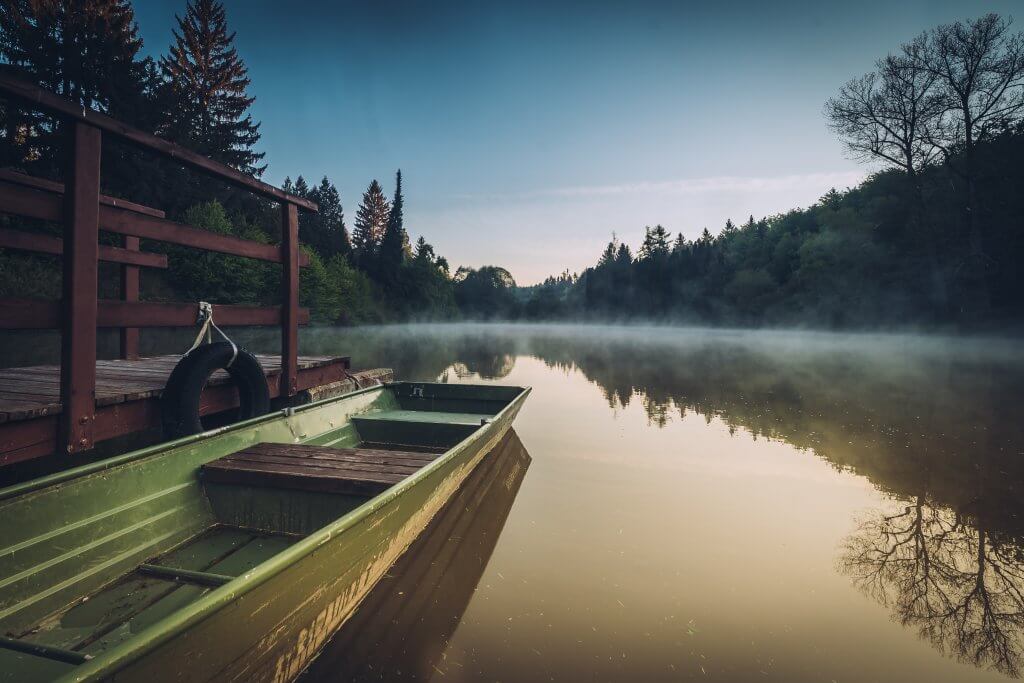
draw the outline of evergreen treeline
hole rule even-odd
[[[249,113],[253,100],[247,68],[238,54],[223,5],[216,0],[188,0],[175,24],[166,53],[158,59],[140,56],[142,46],[130,0],[53,1],[7,0],[0,4],[0,62],[19,77],[258,177],[268,168],[263,153],[256,151],[260,126]],[[319,214],[300,213],[300,240],[312,263],[301,271],[300,298],[316,321],[350,323],[416,318],[450,318],[456,314],[455,287],[447,264],[422,237],[412,246],[405,226],[402,178],[399,170],[390,201],[378,181],[372,180],[355,214],[353,231],[349,233],[338,188],[326,177],[311,187],[302,176],[284,181],[285,190],[319,203]],[[280,215],[273,204],[107,139],[103,151],[103,191],[166,210],[168,217],[215,232],[270,243],[280,240]],[[171,254],[169,271],[145,273],[143,299],[267,304],[279,301],[280,269],[270,264],[161,244],[144,244],[142,248]],[[63,132],[58,122],[3,101],[0,105],[0,165],[60,180]],[[61,267],[53,257],[0,252],[0,295],[59,297]],[[116,271],[101,263],[101,296],[117,297]],[[56,232],[59,227],[4,216],[0,222],[22,229]]]
[[[825,105],[826,118],[854,156],[886,166],[855,189],[829,192],[811,207],[734,225],[690,239],[650,226],[636,252],[613,237],[595,265],[577,276],[566,272],[531,288],[518,288],[510,272],[498,266],[451,269],[421,236],[413,245],[404,223],[403,177],[398,171],[391,195],[374,179],[363,194],[348,228],[339,190],[327,176],[310,185],[302,175],[284,182],[285,190],[318,202],[319,214],[300,214],[300,239],[312,262],[302,273],[300,297],[317,321],[351,323],[414,319],[655,319],[708,324],[867,327],[900,324],[972,327],[1018,321],[1024,313],[1024,230],[1024,41],[1005,18],[987,16],[930,29],[878,62],[874,71],[849,82]],[[0,6],[0,68],[259,177],[268,162],[256,149],[260,126],[250,115],[249,77],[220,1],[188,0],[160,59],[144,58],[130,0],[5,0]],[[107,140],[103,152],[103,191],[166,210],[168,217],[219,232],[271,243],[280,240],[280,215],[273,204]],[[143,247],[172,254],[170,269],[143,277],[143,299],[275,304],[279,297],[279,268],[257,262],[160,244]],[[0,165],[59,180],[62,130],[54,120],[0,101]],[[61,270],[55,258],[0,252],[0,295],[57,297]],[[101,296],[116,297],[116,271],[101,263]],[[60,228],[1,216],[0,224],[52,232]]]
[[[829,327],[868,327],[897,324],[971,326],[1018,323],[1024,313],[1024,164],[1024,40],[1007,19],[991,14],[972,21],[943,25],[924,33],[877,63],[875,71],[847,83],[824,107],[829,122],[854,156],[887,166],[858,187],[844,192],[831,191],[809,208],[735,225],[729,220],[717,236],[705,230],[698,239],[673,238],[663,226],[648,228],[636,253],[613,238],[595,265],[578,277],[551,278],[530,292],[520,307],[524,315],[546,318],[654,318],[717,324],[758,325],[808,324]]]

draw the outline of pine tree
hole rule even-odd
[[[597,266],[599,268],[608,266],[614,263],[616,259],[618,248],[618,241],[616,236],[613,232],[612,240],[608,244],[599,259]]]
[[[97,108],[145,129],[150,128],[146,114],[153,109],[148,102],[147,77],[152,69],[151,60],[137,60],[142,44],[130,2],[126,0],[92,0],[88,2],[42,2],[38,0],[5,0],[0,5],[0,60],[14,67],[16,76],[68,98],[85,107]],[[3,162],[19,164],[29,158],[54,166],[60,162],[57,142],[53,140],[54,129],[49,119],[11,107],[5,113],[5,136],[7,144],[19,143],[17,148],[7,147]]]
[[[351,251],[351,244],[344,220],[344,215],[339,192],[325,175],[319,184],[306,192],[305,196],[318,204],[319,210],[315,213],[304,213],[300,215],[300,239],[320,254],[326,262],[337,254],[348,256]],[[295,187],[300,183],[296,182]]]
[[[353,248],[357,263],[372,275],[376,275],[376,267],[381,243],[388,220],[389,212],[389,205],[377,180],[373,180],[364,194],[360,205],[357,211],[354,223],[355,227],[352,238]]]
[[[433,261],[435,254],[433,246],[426,242],[425,238],[421,235],[417,241],[414,250],[414,255],[415,259],[425,261]]]
[[[627,266],[632,264],[633,259],[631,251],[628,245],[624,242],[619,244],[618,251],[616,257],[616,262],[621,265]]]
[[[404,217],[403,213],[404,205],[404,197],[402,191],[402,175],[399,168],[396,173],[396,186],[394,196],[388,218],[388,228],[393,228],[399,231],[404,231]],[[409,239],[406,235],[406,243]]]
[[[168,116],[162,131],[168,138],[186,145],[205,155],[256,176],[261,175],[267,166],[257,166],[265,155],[251,150],[260,139],[259,126],[247,112],[255,98],[245,94],[250,83],[246,68],[233,46],[235,34],[228,31],[224,6],[215,0],[189,0],[184,18],[176,17],[178,25],[169,54],[160,59],[160,67],[165,80],[168,103]]]
[[[669,235],[666,229],[659,224],[654,228],[647,227],[645,230],[645,236],[639,254],[641,260],[655,258],[667,255],[669,252],[669,245],[668,241]]]
[[[308,185],[303,176],[299,174],[290,193],[303,198],[308,198],[310,190]]]
[[[673,244],[672,251],[673,254],[680,254],[686,251],[687,245],[686,239],[681,232],[679,232]]]
[[[403,209],[404,199],[402,193],[402,181],[401,170],[396,172],[396,187],[385,231],[381,241],[379,266],[382,277],[390,284],[394,284],[397,280],[400,269],[409,253],[409,245],[408,236],[403,225]]]

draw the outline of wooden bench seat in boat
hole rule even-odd
[[[201,469],[203,479],[209,482],[270,487],[365,496],[374,496],[406,478],[439,457],[438,453],[404,451],[369,448],[340,448],[293,444],[262,443],[207,463]]]

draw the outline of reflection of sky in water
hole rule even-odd
[[[532,326],[457,325],[302,331],[302,352],[352,355],[355,367],[394,366],[398,378],[522,384],[534,387],[515,428],[533,461],[468,604],[455,610],[458,627],[441,631],[430,667],[408,665],[439,680],[593,680],[959,681],[1002,680],[1020,670],[1024,614],[1024,523],[1020,481],[1024,483],[1024,356],[1011,341],[957,341],[936,337]],[[252,350],[274,351],[279,337],[271,331],[237,333]],[[190,340],[154,335],[142,338],[150,353],[169,352]],[[399,665],[405,651],[399,642],[391,650]]]
[[[780,333],[759,334],[554,327],[413,327],[308,334],[309,352],[351,352],[358,367],[391,363],[401,377],[532,385],[533,391],[515,427],[533,460],[497,544],[458,625],[433,664],[434,680],[667,680],[690,679],[807,681],[912,680],[947,681],[998,680],[1018,670],[1024,621],[1024,565],[1018,482],[1024,480],[1020,407],[1024,361],[1007,342],[953,342],[936,338]],[[924,523],[907,530],[919,503]]]

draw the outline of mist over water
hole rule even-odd
[[[373,626],[373,615],[418,636],[386,641],[392,657],[361,668],[355,652],[373,651],[376,636],[344,631],[325,656],[358,679],[513,680],[901,680],[968,681],[1020,677],[1024,652],[1024,422],[1021,415],[1024,355],[1014,341],[923,336],[544,325],[415,325],[303,332],[303,352],[352,354],[355,367],[393,366],[399,378],[533,385],[534,390],[515,427],[531,463],[499,535],[459,541],[473,559],[460,593],[448,582],[421,580],[381,588],[358,622],[368,634],[396,632]],[[452,623],[426,648],[416,620],[452,604],[445,614]],[[323,665],[309,674],[314,681],[330,678]],[[423,611],[402,608],[410,601],[431,606]]]
[[[393,367],[399,379],[527,385],[534,387],[500,459],[436,521],[410,558],[399,563],[308,674],[306,680],[426,680],[564,680],[987,681],[1021,677],[1024,668],[1024,350],[1013,339],[652,327],[468,324],[303,329],[301,354],[351,355],[354,368]],[[191,331],[142,335],[144,354],[182,352],[191,342]],[[280,338],[275,330],[228,330],[254,352],[276,352]],[[54,362],[45,343],[20,344],[6,356],[11,363]]]

